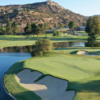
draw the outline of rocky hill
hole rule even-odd
[[[55,23],[58,27],[59,26],[61,22],[62,23],[65,25],[69,23],[70,21],[74,21],[78,24],[76,25],[83,25],[81,24],[87,20],[87,17],[83,16],[79,14],[77,14],[67,9],[66,9],[55,2],[54,2],[50,0],[49,0],[45,2],[33,3],[34,4],[19,5],[14,5],[0,6],[0,26],[5,26],[7,20],[11,20],[12,23],[15,20],[17,20],[19,26],[22,32],[24,30],[22,29],[26,26],[27,22],[33,23],[34,21],[36,24],[43,23],[48,23],[50,27],[53,27]]]

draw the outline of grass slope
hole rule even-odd
[[[8,92],[15,96],[15,98],[17,98],[19,100],[43,100],[38,96],[34,93],[35,92],[29,91],[30,90],[24,88],[18,84],[15,78],[15,73],[16,75],[19,71],[23,70],[23,65],[24,67],[23,63],[24,65],[24,61],[20,61],[22,62],[19,62],[15,64],[9,69],[4,78],[4,83],[6,88]]]
[[[21,97],[23,97],[25,95],[24,92],[28,91],[27,90],[18,85],[14,78],[14,75],[23,69],[28,68],[32,70],[36,70],[41,72],[45,75],[49,74],[54,76],[57,77],[68,80],[69,82],[68,90],[73,89],[76,91],[76,98],[75,96],[74,100],[99,100],[100,98],[100,84],[99,86],[100,80],[100,73],[99,75],[100,67],[100,59],[97,58],[99,57],[88,57],[88,58],[85,56],[67,55],[65,54],[62,60],[62,56],[61,54],[58,54],[47,57],[34,57],[21,62],[19,62],[12,66],[8,71],[5,76],[4,81],[6,87],[8,91],[12,93],[15,97],[20,98],[20,93],[22,93]],[[21,98],[21,100],[32,100],[30,99],[23,99]],[[32,97],[31,95],[27,97]],[[35,99],[38,100],[40,99]],[[14,87],[11,87],[12,86]],[[22,92],[23,91],[23,94]]]

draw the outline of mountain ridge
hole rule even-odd
[[[67,9],[66,9],[58,4],[59,3],[57,3],[53,1],[49,0],[45,2],[39,2],[30,4],[18,5],[14,5],[0,6],[0,20],[3,20],[1,21],[0,22],[0,23],[4,23],[5,22],[9,19],[12,23],[15,19],[18,23],[19,27],[24,28],[27,23],[28,22],[33,23],[33,22],[37,24],[42,23],[48,23],[50,27],[54,27],[54,24],[57,24],[58,28],[61,22],[63,24],[66,26],[66,24],[67,24],[71,21],[75,21],[79,27],[80,24],[81,26],[84,21],[85,23],[87,19],[88,18],[82,15],[78,14],[77,14]]]

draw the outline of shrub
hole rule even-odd
[[[58,30],[54,29],[53,34],[53,36],[56,36],[57,35],[57,31]]]
[[[57,36],[60,36],[60,32],[58,30],[57,32]]]
[[[60,32],[55,29],[54,28],[53,35],[54,36],[60,36]]]
[[[41,39],[37,41],[36,40],[35,46],[36,44],[36,49],[31,53],[33,57],[34,56],[40,55],[44,55],[48,52],[51,52],[52,50],[52,44],[51,40],[47,39]]]

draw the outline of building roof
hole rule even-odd
[[[86,26],[79,26],[79,28],[86,28]]]

